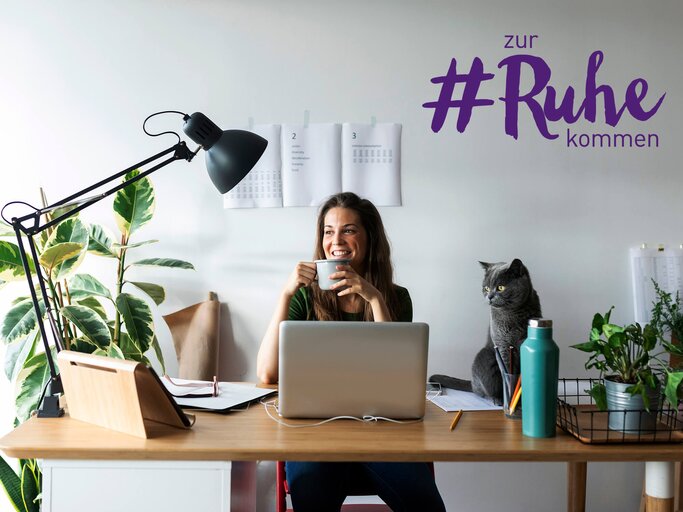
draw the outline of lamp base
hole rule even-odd
[[[64,408],[60,407],[59,400],[59,396],[46,396],[42,403],[42,407],[38,409],[37,413],[37,417],[42,418],[55,418],[60,417],[64,415]]]
[[[64,414],[64,408],[60,407],[60,397],[63,392],[63,388],[61,382],[61,376],[57,375],[48,385],[45,396],[44,397],[37,412],[37,417],[42,418],[53,418],[62,417]]]

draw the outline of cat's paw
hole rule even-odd
[[[490,397],[490,399],[494,405],[499,406],[503,406],[503,401],[501,398],[495,397]]]

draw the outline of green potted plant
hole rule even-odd
[[[671,293],[666,292],[660,287],[656,281],[652,280],[657,299],[653,304],[651,324],[662,334],[669,333],[670,337],[670,341],[662,340],[663,345],[668,348],[671,355],[669,366],[676,368],[683,366],[683,351],[681,350],[680,343],[683,339],[683,311],[679,292],[677,291],[674,299]]]
[[[87,223],[78,215],[66,219],[35,238],[39,261],[29,261],[30,267],[40,266],[45,277],[50,301],[57,324],[67,349],[150,363],[147,355],[152,349],[164,370],[164,361],[155,332],[148,298],[158,306],[165,300],[165,289],[157,284],[130,280],[127,273],[132,267],[151,266],[187,269],[193,269],[192,264],[182,260],[167,258],[147,258],[129,262],[129,253],[139,247],[158,242],[152,239],[133,243],[131,236],[152,219],[155,205],[154,189],[149,178],[144,178],[118,191],[114,197],[113,212],[120,234],[119,243],[103,226]],[[30,298],[25,294],[14,299],[0,323],[0,339],[6,346],[4,367],[6,376],[17,391],[15,399],[16,416],[15,425],[25,422],[37,407],[49,375],[47,360],[40,341],[36,315]],[[34,461],[21,461],[18,474],[0,456],[0,478],[15,509],[21,511],[38,510],[41,479],[40,471]],[[0,221],[0,288],[11,280],[26,283],[26,277],[11,227]],[[114,292],[92,275],[77,272],[87,253],[115,260]],[[65,212],[58,210],[53,213],[53,219]],[[124,179],[134,176],[139,171],[132,171]]]
[[[662,355],[672,350],[670,344],[664,345],[662,350],[657,351],[660,334],[656,327],[651,324],[642,327],[637,323],[621,326],[609,323],[613,307],[603,315],[598,313],[594,316],[588,341],[571,347],[591,354],[585,365],[586,369],[595,368],[599,370],[601,380],[593,385],[589,392],[600,410],[609,410],[609,428],[632,433],[653,428],[663,385],[666,397],[673,407],[678,405],[677,389],[683,377],[683,372],[671,370],[666,362],[662,359]],[[616,413],[612,411],[634,411]]]

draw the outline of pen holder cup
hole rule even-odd
[[[521,396],[519,396],[515,405],[514,400],[514,393],[518,383],[520,376],[519,374],[513,374],[503,373],[503,411],[506,417],[512,419],[521,419],[522,414],[521,411]]]

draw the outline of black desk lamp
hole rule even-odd
[[[132,183],[177,160],[191,161],[202,147],[206,152],[206,168],[213,183],[222,195],[235,187],[252,169],[266,149],[267,140],[251,132],[240,130],[222,130],[202,113],[186,114],[176,111],[163,111],[149,116],[143,124],[143,131],[152,136],[171,134],[178,136],[178,143],[159,153],[59,201],[25,216],[12,218],[11,222],[17,238],[21,259],[28,282],[32,300],[50,371],[50,378],[37,417],[61,417],[64,411],[59,407],[59,396],[63,391],[61,380],[56,370],[42,316],[42,311],[36,291],[33,285],[32,272],[21,235],[25,235],[33,262],[39,262],[33,237],[38,234]],[[193,153],[175,132],[149,133],[144,127],[148,119],[161,113],[174,113],[183,115],[183,130],[191,140],[200,145]],[[54,319],[40,265],[35,263],[34,268],[57,352],[64,348],[63,339]],[[83,198],[84,195],[116,179],[123,177],[136,168],[141,170],[139,174],[99,194]],[[57,209],[66,207],[73,208],[41,225],[41,217]],[[140,169],[168,155],[173,155],[146,170]],[[14,201],[5,206],[21,201]]]

